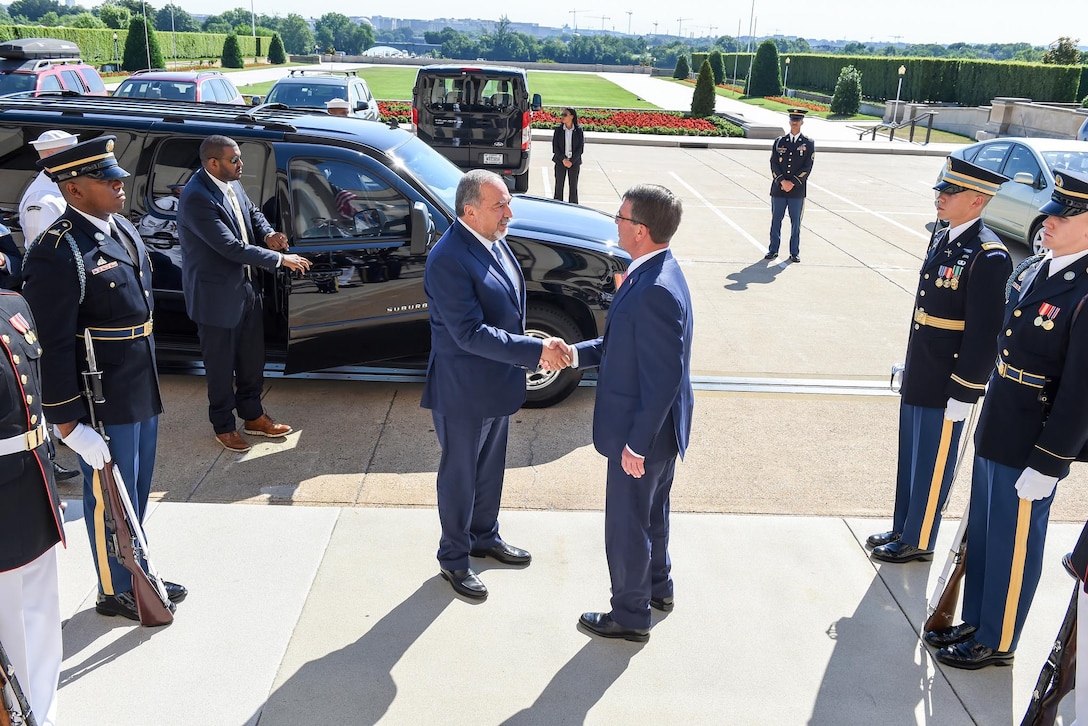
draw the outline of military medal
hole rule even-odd
[[[1055,327],[1054,319],[1061,309],[1048,303],[1041,303],[1039,310],[1039,314],[1033,322],[1035,326],[1040,327],[1047,331],[1051,330]]]
[[[23,335],[29,345],[33,345],[37,339],[34,332],[31,328],[29,322],[23,317],[21,313],[18,313],[9,319],[9,322],[16,331]]]

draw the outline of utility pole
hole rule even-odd
[[[631,36],[631,27],[632,17],[633,11],[625,11],[628,16],[628,29],[627,34]]]
[[[678,26],[678,31],[677,36],[682,39],[682,22],[685,20],[689,20],[693,18],[677,18]]]
[[[755,0],[752,0],[751,10],[750,15],[750,27],[749,32],[748,41],[746,45],[746,52],[751,52],[751,44],[753,39],[754,29],[754,10]]]
[[[657,21],[653,22],[654,30],[654,32],[655,37],[658,33],[657,31],[659,23]]]

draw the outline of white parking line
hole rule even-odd
[[[670,173],[673,178],[682,185],[693,195],[697,198],[709,209],[724,221],[746,240],[762,252],[766,251],[767,245],[757,240],[748,233],[696,190],[673,171]]]
[[[917,238],[929,240],[930,236],[929,233],[920,232],[916,229],[900,223],[880,213],[852,201],[821,186],[809,182],[809,186],[833,197],[843,202],[869,214],[887,223],[895,226],[906,231]]]

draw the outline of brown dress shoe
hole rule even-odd
[[[267,414],[262,414],[257,420],[245,420],[243,429],[246,434],[270,437],[281,437],[285,436],[293,431],[292,427],[284,424],[274,422]]]
[[[222,446],[228,450],[240,453],[248,451],[251,447],[241,436],[236,430],[216,435],[216,439]]]

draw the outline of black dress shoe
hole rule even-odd
[[[801,261],[799,256],[797,255],[790,255],[789,259],[791,263],[800,263]]]
[[[66,480],[81,476],[82,472],[77,469],[70,469],[63,466],[53,459],[52,465],[55,481],[61,481]]]
[[[664,612],[671,612],[674,607],[674,598],[670,596],[662,598],[650,598],[650,606],[655,609]]]
[[[883,562],[896,563],[903,563],[917,560],[924,561],[932,560],[933,550],[924,550],[899,540],[873,549],[871,553],[872,558]]]
[[[187,597],[187,590],[185,587],[175,583],[163,580],[163,583],[169,600],[173,603],[180,603]]]
[[[491,557],[505,564],[514,565],[528,565],[531,561],[531,556],[528,551],[518,548],[512,546],[500,540],[498,543],[487,549],[474,550],[470,552],[470,556],[480,558]]]
[[[777,258],[778,254],[777,252],[768,252],[764,257],[765,260],[772,260]]]
[[[926,644],[934,648],[939,649],[943,648],[970,640],[977,631],[977,627],[964,622],[957,625],[953,626],[947,631],[928,631],[923,634],[923,639]]]
[[[975,670],[993,665],[1002,666],[1013,665],[1014,651],[998,651],[982,644],[972,638],[970,640],[945,647],[936,653],[936,659],[942,664],[961,669]]]
[[[901,538],[901,533],[891,531],[875,534],[868,537],[866,541],[869,546],[873,548],[879,547],[897,541]]]
[[[579,626],[593,634],[601,637],[617,639],[623,639],[634,642],[646,642],[649,638],[649,629],[643,629],[625,628],[616,623],[608,613],[590,612],[581,614],[579,621]]]
[[[469,569],[452,570],[440,569],[441,576],[449,582],[456,593],[468,598],[478,600],[483,600],[487,598],[489,592],[473,570]]]
[[[96,603],[96,612],[108,616],[122,616],[135,621],[139,621],[137,606],[132,592],[125,592],[107,596],[99,593]]]
[[[1075,579],[1079,580],[1080,578],[1076,571],[1072,562],[1072,552],[1063,555],[1062,560],[1062,565],[1068,574]]]

